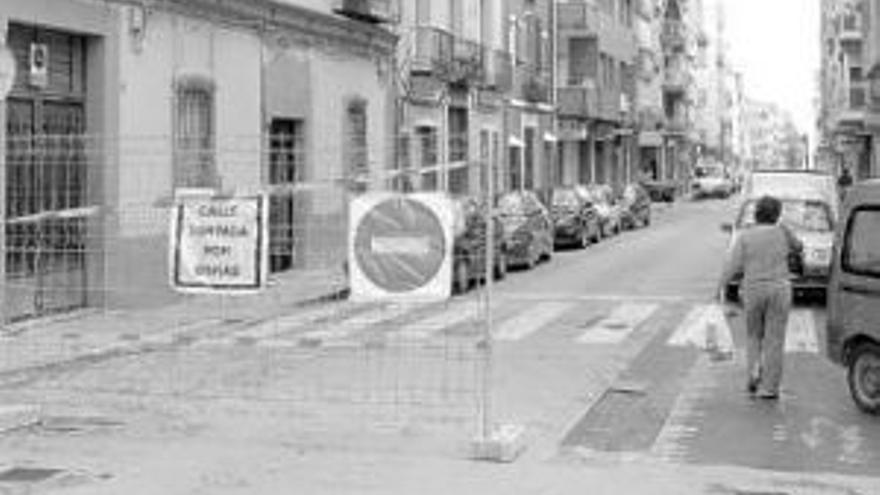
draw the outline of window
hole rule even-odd
[[[351,186],[354,191],[363,192],[366,188],[367,173],[369,169],[368,165],[367,120],[367,105],[365,101],[359,99],[349,103],[346,109],[344,136],[345,143],[344,150],[344,162],[349,179],[352,181]]]
[[[448,114],[448,130],[449,134],[448,139],[449,143],[449,162],[455,162],[466,161],[468,158],[468,108],[450,107]]]
[[[437,189],[437,172],[435,168],[438,162],[438,136],[436,128],[432,126],[420,126],[415,128],[416,143],[419,149],[419,166],[423,169],[428,169],[421,172],[422,180],[421,186],[422,190],[432,191]]]
[[[216,168],[214,150],[214,89],[212,83],[199,79],[186,79],[178,83],[176,95],[176,110],[175,143],[176,147],[174,175],[174,186],[179,187],[210,188],[219,186],[219,178]]]
[[[876,277],[880,277],[880,209],[873,208],[856,210],[849,225],[844,244],[843,263],[843,269],[849,272]]]
[[[291,119],[273,119],[270,128],[269,183],[273,185],[292,184],[301,180],[299,163],[301,159],[303,121]],[[269,266],[273,273],[291,269],[294,265],[295,231],[294,217],[295,209],[294,193],[290,189],[273,192],[270,198],[269,221]]]
[[[534,161],[535,149],[536,129],[528,126],[524,131],[524,171],[523,184],[525,189],[533,189],[535,185],[535,170]]]

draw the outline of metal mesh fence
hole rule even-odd
[[[333,149],[309,152],[300,129],[294,124],[272,135],[225,138],[205,146],[175,142],[167,136],[111,139],[79,135],[7,137],[6,214],[2,259],[4,270],[1,384],[8,387],[30,383],[24,396],[38,402],[62,401],[87,407],[95,396],[123,397],[157,407],[191,401],[240,400],[253,404],[274,403],[323,418],[340,417],[362,427],[364,421],[451,422],[472,432],[484,411],[487,354],[484,291],[477,288],[486,268],[478,247],[485,244],[485,224],[463,221],[455,234],[472,242],[466,251],[456,244],[454,269],[466,264],[452,279],[461,294],[446,302],[418,304],[362,303],[347,301],[348,204],[365,190],[426,189],[427,175],[446,176],[442,185],[461,194],[478,190],[482,165],[463,159],[452,164],[386,167],[371,161],[369,152]],[[255,295],[184,295],[172,289],[169,280],[170,215],[181,198],[208,194],[226,197],[266,195],[268,206],[268,287]],[[471,220],[480,218],[479,200],[459,206]],[[450,153],[467,157],[467,141],[450,139]]]

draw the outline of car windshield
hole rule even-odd
[[[574,210],[579,209],[580,201],[578,196],[574,190],[554,190],[552,196],[552,206],[557,209],[568,210]]]
[[[782,200],[783,207],[780,222],[794,229],[816,232],[830,232],[833,227],[828,206],[821,201],[805,200]],[[750,201],[744,205],[741,213],[739,227],[748,227],[755,224],[755,211],[756,201]]]

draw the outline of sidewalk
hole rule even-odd
[[[111,356],[138,352],[153,346],[169,345],[208,334],[225,331],[233,327],[247,325],[282,316],[304,305],[330,299],[343,297],[346,291],[344,274],[339,270],[322,269],[290,272],[273,281],[265,292],[251,296],[212,296],[190,295],[182,296],[181,301],[172,305],[144,310],[119,310],[99,308],[88,308],[72,313],[22,322],[0,328],[0,382],[13,382],[24,378],[32,372],[60,367],[84,360],[100,360]]]

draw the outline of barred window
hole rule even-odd
[[[214,143],[215,139],[214,118],[214,89],[211,83],[200,80],[187,79],[178,84],[176,99],[176,119],[175,134],[176,155],[174,173],[174,186],[179,187],[218,187],[219,181],[215,162]]]
[[[367,115],[367,102],[359,99],[349,103],[346,108],[345,127],[345,160],[349,176],[353,182],[353,189],[357,191],[364,191],[366,187],[365,181],[368,170]]]

